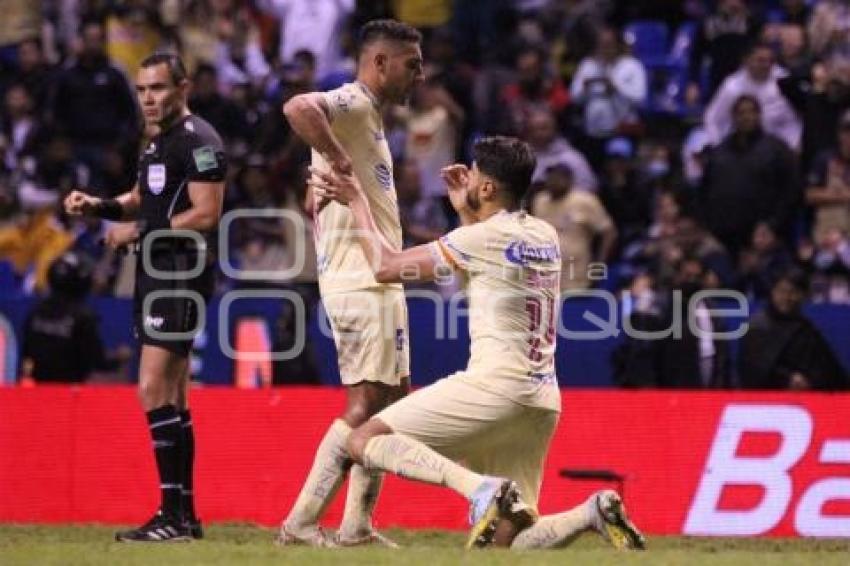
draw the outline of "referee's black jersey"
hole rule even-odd
[[[160,226],[163,219],[169,219],[191,207],[188,187],[190,181],[214,182],[223,181],[226,173],[226,162],[223,143],[220,137],[210,124],[196,115],[189,115],[152,139],[143,151],[139,161],[138,180],[141,199],[139,218]],[[215,230],[203,234],[210,250],[215,246]]]

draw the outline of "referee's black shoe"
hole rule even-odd
[[[121,542],[151,542],[155,543],[170,542],[187,542],[192,540],[189,528],[184,522],[170,516],[159,510],[150,520],[139,528],[116,533],[116,541]]]
[[[199,540],[204,538],[204,534],[202,525],[201,520],[195,517],[185,518],[184,524],[188,531],[189,535],[192,539]]]

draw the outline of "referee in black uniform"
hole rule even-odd
[[[135,331],[140,341],[139,396],[149,424],[160,482],[162,503],[155,515],[139,528],[116,534],[117,540],[161,542],[202,538],[202,530],[194,509],[192,486],[194,435],[188,406],[189,354],[194,333],[213,288],[214,246],[222,208],[226,165],[221,138],[207,122],[191,114],[187,106],[189,84],[183,63],[175,54],[156,53],[143,60],[137,76],[136,89],[148,132],[157,132],[144,149],[139,161],[138,181],[132,189],[114,199],[101,199],[76,190],[64,200],[68,214],[97,216],[110,220],[136,220],[113,226],[107,234],[106,244],[117,249],[135,248],[138,252],[134,306]]]

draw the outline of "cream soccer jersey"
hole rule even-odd
[[[377,101],[364,85],[354,82],[323,94],[327,104],[332,131],[351,158],[354,172],[365,192],[377,227],[382,237],[395,249],[401,250],[402,238],[390,150],[384,134],[382,119]],[[332,201],[317,215],[316,224],[317,266],[322,295],[358,290],[381,288],[401,289],[401,284],[381,284],[376,282],[363,252],[354,236],[355,225],[349,208]],[[313,149],[312,165],[322,170],[329,170],[330,166],[320,154]]]
[[[503,211],[482,222],[456,229],[432,244],[445,262],[464,272],[468,278],[469,322],[471,353],[467,370],[458,374],[459,378],[472,382],[479,387],[506,395],[519,403],[559,410],[560,404],[554,361],[556,326],[559,309],[561,260],[557,234],[551,225],[524,212],[509,212]]]

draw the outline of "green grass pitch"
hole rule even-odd
[[[634,564],[659,565],[699,565],[716,564],[764,566],[773,565],[850,565],[850,540],[778,539],[717,539],[678,537],[649,537],[648,550],[641,553],[619,553],[608,547],[599,536],[588,534],[566,549],[519,553],[501,550],[464,552],[461,548],[465,535],[456,532],[388,530],[387,534],[404,546],[399,550],[372,548],[340,549],[279,548],[272,544],[275,531],[246,525],[213,525],[207,529],[207,539],[198,542],[161,545],[143,544],[122,544],[111,542],[115,528],[99,526],[42,526],[0,525],[0,566],[151,565],[160,566],[205,565],[370,565],[436,566],[462,564],[467,565],[604,565]]]

